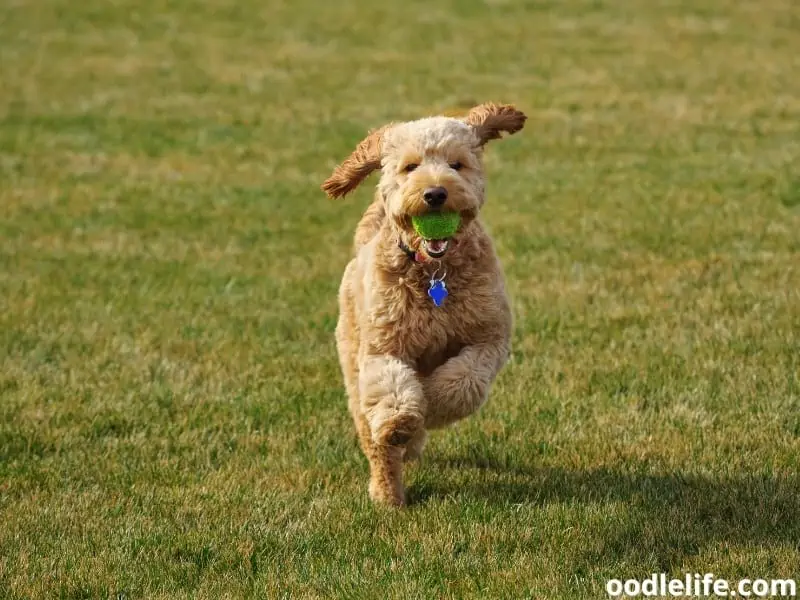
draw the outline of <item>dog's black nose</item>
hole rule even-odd
[[[446,201],[448,193],[444,187],[439,186],[425,189],[423,193],[423,197],[426,203],[431,207],[439,207]]]

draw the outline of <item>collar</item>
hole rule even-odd
[[[420,253],[412,249],[405,244],[402,239],[398,239],[398,246],[407,256],[410,260],[414,262],[421,263],[425,262],[424,257],[422,257]]]

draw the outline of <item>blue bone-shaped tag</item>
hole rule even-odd
[[[435,306],[440,307],[449,293],[443,280],[432,280],[428,290],[428,294],[434,302]]]

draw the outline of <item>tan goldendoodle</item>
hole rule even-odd
[[[420,457],[429,429],[442,427],[473,413],[486,402],[491,384],[509,355],[512,320],[501,267],[492,243],[478,216],[486,197],[482,159],[483,146],[503,133],[515,133],[523,127],[526,116],[512,106],[488,103],[472,108],[464,118],[436,117],[385,126],[370,133],[321,186],[331,198],[346,195],[374,170],[382,169],[374,201],[363,216],[355,232],[355,256],[345,270],[339,294],[340,314],[335,336],[352,413],[362,446],[370,464],[370,496],[375,501],[397,506],[406,503],[402,477],[403,461]],[[412,218],[457,211],[461,218],[456,233],[444,239],[423,239],[412,224]]]

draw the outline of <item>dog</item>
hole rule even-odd
[[[339,317],[335,334],[351,415],[370,468],[369,495],[374,502],[394,506],[404,506],[403,462],[420,458],[429,430],[443,427],[474,413],[486,402],[491,384],[509,357],[512,317],[502,269],[491,240],[478,216],[485,201],[485,182],[482,155],[485,143],[522,130],[527,116],[511,105],[488,103],[474,107],[462,118],[438,116],[402,123],[391,123],[369,133],[321,186],[330,198],[340,198],[357,187],[373,170],[382,170],[373,201],[363,215],[355,231],[355,255],[345,269],[339,292]],[[457,232],[446,239],[423,239],[412,225],[412,218],[438,211],[461,213]]]

